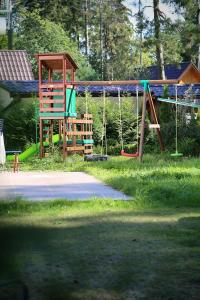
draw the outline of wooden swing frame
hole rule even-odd
[[[115,86],[124,85],[141,85],[141,83],[144,87],[143,97],[142,112],[142,117],[140,129],[140,138],[139,151],[135,153],[130,154],[126,153],[123,153],[123,156],[132,157],[138,157],[139,161],[142,162],[143,157],[144,143],[145,121],[146,114],[147,110],[147,100],[149,104],[150,116],[150,117],[153,124],[157,124],[154,129],[155,129],[157,133],[161,151],[164,151],[164,146],[161,134],[160,127],[159,125],[158,127],[158,120],[156,111],[153,99],[150,90],[146,87],[148,86],[149,88],[149,84],[153,84],[157,85],[161,84],[177,84],[180,82],[177,80],[148,80],[150,81],[144,80],[125,80],[121,81],[74,81],[70,82],[72,85],[77,86],[108,86],[117,85]]]

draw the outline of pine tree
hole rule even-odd
[[[181,38],[183,46],[182,49],[182,53],[184,60],[191,60],[195,62],[200,68],[200,0],[163,0],[167,3],[170,3],[176,7],[178,13],[180,13],[180,9],[181,10],[181,14],[183,18],[183,20],[180,27]]]
[[[160,17],[161,13],[159,6],[160,2],[159,0],[153,0],[154,21],[155,35],[156,47],[156,51],[157,63],[159,72],[159,76],[161,79],[165,79],[164,59],[163,47],[161,39],[160,21]]]

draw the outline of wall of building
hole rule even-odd
[[[200,83],[200,74],[196,69],[192,68],[190,68],[181,78],[180,83],[183,84],[196,84]]]
[[[4,108],[8,106],[13,100],[13,98],[11,97],[9,92],[1,87],[0,88],[0,106]]]

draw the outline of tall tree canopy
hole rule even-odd
[[[83,55],[79,51],[76,43],[72,41],[66,31],[65,32],[61,25],[48,20],[41,17],[38,10],[35,10],[31,12],[22,11],[19,17],[19,21],[16,33],[15,47],[18,49],[26,49],[30,57],[35,75],[37,76],[37,64],[34,58],[34,54],[38,53],[53,52],[68,52],[74,59],[77,63],[79,67],[77,74],[80,79],[91,79],[96,77],[95,72],[87,62]]]
[[[133,25],[130,20],[131,11],[125,5],[125,0],[40,0],[36,1],[32,0],[19,0],[15,2],[15,17],[17,29],[17,35],[15,45],[18,49],[27,49],[30,54],[40,51],[69,51],[81,67],[79,74],[79,78],[85,79],[92,78],[106,79],[110,80],[115,79],[133,78],[134,70],[139,67],[142,68],[150,64],[158,64],[160,72],[160,77],[164,79],[164,64],[192,60],[200,65],[200,0],[152,0],[151,5],[153,12],[154,20],[149,20],[145,12],[146,8],[144,0],[137,0],[133,1],[138,8],[138,13],[134,16],[137,23]],[[170,20],[161,9],[161,3],[166,3],[176,8],[177,12],[181,17],[178,21]],[[6,46],[2,45],[5,38],[2,42],[1,48]]]
[[[135,53],[133,33],[133,27],[129,19],[130,12],[124,5],[122,0],[97,0],[67,0],[69,1],[61,0],[40,0],[36,1],[28,0],[24,3],[22,0],[18,2],[18,9],[23,6],[29,13],[33,13],[36,9],[41,18],[60,25],[66,33],[67,32],[70,37],[77,45],[80,52],[85,54],[86,58],[102,79],[118,79],[129,76],[132,66],[137,64],[137,61]]]
[[[196,63],[200,69],[200,0],[164,0],[164,2],[175,6],[176,8],[177,13],[178,13],[182,16],[182,20],[178,25],[179,30],[181,39],[182,47],[182,56],[183,60],[191,60]]]

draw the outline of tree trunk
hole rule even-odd
[[[103,24],[102,9],[102,0],[100,0],[99,5],[99,13],[100,17],[99,15],[100,21],[99,19],[100,25],[99,23],[100,31],[100,49],[101,65],[101,79],[104,80],[104,54],[103,47],[104,49],[103,44]]]
[[[200,0],[198,0],[198,24],[200,28]],[[198,49],[198,67],[200,70],[200,44],[199,42]]]
[[[153,0],[154,19],[155,34],[156,46],[156,52],[157,62],[159,74],[159,79],[161,79],[165,80],[165,76],[164,61],[163,47],[161,42],[160,35],[160,28],[159,11],[159,0]]]
[[[88,26],[88,0],[85,0],[85,54],[88,59],[89,51],[89,41]]]
[[[140,25],[141,28],[139,29],[140,31],[139,35],[140,43],[140,56],[139,60],[140,64],[140,68],[143,64],[143,54],[142,52],[143,48],[142,50],[143,36],[143,30],[141,24]],[[141,18],[141,9],[142,5],[141,0],[139,0],[138,5],[139,18]],[[139,21],[143,23],[143,20],[142,19]]]

